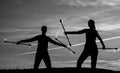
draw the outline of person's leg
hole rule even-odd
[[[39,67],[39,65],[42,59],[42,55],[40,55],[36,54],[35,58],[34,69],[38,69]]]
[[[96,67],[97,60],[98,52],[99,51],[94,51],[91,55],[91,68],[95,69]]]
[[[79,58],[77,62],[77,68],[81,68],[81,66],[85,59],[89,56],[89,51],[88,53],[85,49]]]
[[[45,63],[47,68],[51,68],[51,62],[50,57],[48,53],[49,52],[45,53],[44,58],[43,59]]]

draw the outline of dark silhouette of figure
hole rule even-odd
[[[85,59],[89,56],[91,56],[91,66],[92,68],[96,68],[97,58],[98,54],[98,50],[96,42],[96,38],[98,38],[100,41],[103,47],[104,50],[105,48],[105,46],[100,36],[95,28],[95,24],[94,20],[90,19],[88,22],[89,29],[84,29],[80,31],[75,31],[65,32],[65,34],[81,34],[85,33],[86,35],[86,41],[83,52],[82,53],[77,62],[77,68],[81,68],[81,66]]]
[[[39,65],[42,59],[43,59],[47,67],[47,68],[51,68],[51,64],[50,57],[48,51],[48,42],[53,43],[53,44],[61,46],[66,47],[66,45],[60,43],[53,40],[48,36],[46,34],[47,30],[47,26],[42,26],[41,30],[42,32],[42,34],[40,35],[38,35],[32,38],[24,40],[18,41],[17,44],[28,42],[38,41],[38,46],[35,58],[34,69],[38,69],[39,67]]]

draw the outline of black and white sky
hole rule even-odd
[[[8,55],[11,54],[10,52],[12,52],[12,55],[14,55],[22,52],[18,52],[18,51],[22,51],[26,52],[28,51],[27,49],[23,50],[24,49],[20,50],[12,49],[11,51],[7,49],[10,48],[17,48],[17,46],[13,45],[12,46],[12,47],[9,45],[4,45],[3,40],[5,38],[7,38],[11,40],[18,41],[18,40],[27,38],[35,35],[41,33],[40,29],[42,25],[44,25],[48,26],[48,34],[52,36],[54,36],[57,32],[61,32],[62,33],[63,31],[59,22],[59,19],[62,19],[65,26],[66,30],[78,30],[82,29],[87,28],[87,23],[89,19],[94,19],[96,23],[96,26],[97,30],[102,31],[104,35],[102,36],[103,38],[105,34],[105,38],[108,34],[109,37],[106,38],[114,37],[112,36],[116,37],[120,35],[120,0],[0,0],[0,43],[2,50],[1,48],[0,54],[1,58],[0,59],[2,62],[8,58]],[[20,58],[16,58],[15,61],[21,60],[23,60],[23,56],[22,59]],[[26,63],[31,60],[25,59],[24,60]],[[23,65],[25,64],[22,61]],[[19,61],[20,63],[19,65],[22,63]],[[33,56],[32,59],[33,61]],[[5,55],[6,53],[6,57]]]

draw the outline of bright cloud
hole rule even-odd
[[[120,29],[120,24],[113,24],[115,25],[105,24],[103,24],[105,23],[98,25],[97,29],[100,30],[108,31],[109,30],[115,30]]]
[[[102,2],[103,5],[107,5],[112,6],[120,5],[120,0],[101,0]],[[99,0],[99,1],[100,1],[100,0]]]
[[[62,1],[58,4],[64,4],[72,6],[90,6],[88,5],[93,6],[98,6],[96,5],[100,6],[104,5],[111,6],[115,6],[120,5],[120,1],[118,0],[60,0]]]
[[[118,60],[116,61],[111,61],[107,64],[110,64],[112,66],[120,66],[120,61]]]

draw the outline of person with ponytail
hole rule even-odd
[[[95,21],[91,19],[88,21],[88,26],[89,28],[78,31],[69,31],[64,33],[67,34],[83,34],[84,32],[86,39],[86,40],[85,44],[84,49],[77,62],[77,68],[81,68],[82,64],[86,59],[88,56],[91,56],[91,68],[96,68],[97,58],[98,54],[98,50],[96,42],[96,38],[98,38],[100,41],[103,47],[104,50],[105,48],[105,46],[102,39],[101,38],[95,27]]]

